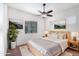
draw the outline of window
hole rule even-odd
[[[33,21],[25,21],[25,33],[37,33],[37,22]]]

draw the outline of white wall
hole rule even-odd
[[[20,31],[17,39],[17,45],[19,45],[27,43],[28,40],[38,38],[42,36],[44,32],[44,23],[43,19],[37,16],[35,16],[27,12],[22,11],[17,9],[11,8],[9,6],[8,11],[8,18],[12,18],[14,20],[15,18],[15,21],[22,21],[23,25],[23,29],[22,30],[18,30]],[[37,21],[38,25],[38,30],[37,31],[39,32],[32,34],[25,34],[25,21]]]
[[[4,43],[3,45],[4,41],[3,43],[4,40],[3,36],[4,38],[3,33],[3,4],[0,4],[0,55],[4,55],[4,45],[3,47]]]
[[[0,55],[6,55],[7,49],[7,34],[8,26],[7,13],[7,5],[5,4],[0,4]]]
[[[8,18],[12,18],[17,20],[15,21],[23,21],[23,28],[24,26],[23,30],[18,30],[20,31],[17,39],[17,45],[19,45],[27,43],[28,40],[37,38],[42,36],[44,32],[45,28],[44,30],[45,25],[44,24],[44,20],[41,18],[37,16],[35,16],[27,12],[22,11],[17,9],[11,8],[9,6],[8,11]],[[58,13],[53,13],[53,17],[50,17],[49,19],[49,17],[45,19],[46,21],[46,30],[49,30],[49,22],[55,20],[66,20],[68,16],[69,17],[72,16],[76,16],[77,21],[76,22],[75,24],[71,25],[67,25],[67,30],[70,31],[78,31],[79,30],[78,26],[79,24],[79,19],[78,21],[79,17],[79,11],[78,13],[79,9],[79,8],[77,5],[76,7],[70,8]],[[38,23],[38,33],[32,34],[25,34],[25,21],[37,21]],[[76,30],[77,28],[78,30]]]
[[[67,26],[67,30],[70,31],[79,31],[79,26],[78,28],[79,24],[79,6],[76,6],[71,8],[61,11],[63,12],[55,13],[54,12],[53,17],[49,18],[48,17],[48,22],[47,26],[51,20],[53,22],[55,20],[65,20],[66,21],[68,17],[75,16],[76,16],[76,23],[74,24],[68,25],[70,24],[66,24]],[[73,20],[72,19],[72,21],[73,21]]]

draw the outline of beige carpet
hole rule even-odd
[[[33,54],[28,50],[27,46],[21,46],[20,48],[19,46],[22,56],[33,56]],[[64,52],[59,56],[73,56],[73,54],[69,52],[66,51]]]

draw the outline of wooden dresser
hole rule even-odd
[[[75,50],[79,51],[79,40],[75,38],[75,40],[71,38],[70,33],[67,33],[68,41],[68,47]]]
[[[69,48],[79,51],[79,41],[78,40],[74,41],[75,40],[69,40],[68,44],[69,46]]]

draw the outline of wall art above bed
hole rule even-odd
[[[56,20],[58,21],[53,21],[49,22],[49,25],[50,29],[66,29],[66,27],[65,20]]]
[[[64,24],[54,24],[54,29],[66,29],[66,25]]]

